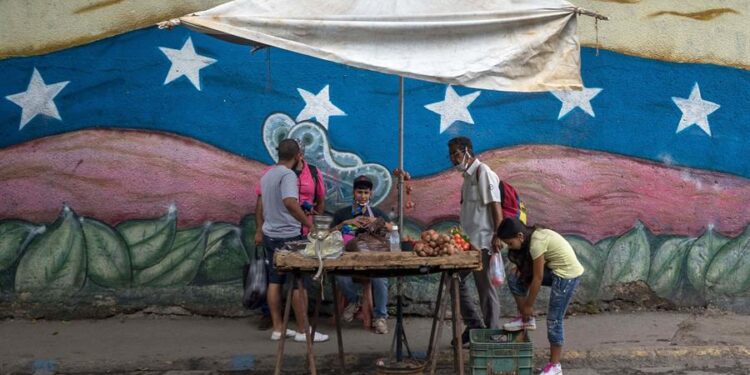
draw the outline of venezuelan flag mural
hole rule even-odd
[[[255,186],[266,167],[274,162],[276,144],[288,135],[304,139],[308,160],[324,172],[329,210],[351,203],[351,179],[362,173],[375,179],[374,201],[387,213],[395,210],[395,191],[390,172],[397,165],[397,78],[272,49],[258,51],[179,28],[169,31],[144,26],[203,7],[190,2],[171,8],[150,9],[111,2],[66,2],[69,21],[79,21],[85,32],[67,22],[59,32],[20,33],[2,52],[0,87],[0,289],[12,300],[20,294],[58,291],[62,300],[84,296],[161,291],[161,296],[184,294],[184,290],[224,290],[207,296],[230,301],[241,280],[241,268],[253,247]],[[415,208],[407,212],[408,233],[453,226],[457,217],[461,176],[451,170],[446,141],[457,135],[471,137],[480,158],[519,190],[529,209],[530,220],[568,235],[587,270],[578,301],[608,299],[618,286],[638,283],[676,304],[715,303],[734,310],[750,311],[750,73],[750,35],[744,22],[750,9],[743,1],[704,1],[686,8],[683,2],[591,1],[576,4],[609,15],[613,21],[598,24],[598,37],[592,21],[581,20],[584,91],[528,94],[483,91],[407,79],[405,102],[406,169],[411,173]],[[23,19],[25,13],[50,18],[42,9],[27,13],[8,8],[12,26],[39,20]],[[150,15],[129,23],[127,10]]]

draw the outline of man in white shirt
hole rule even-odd
[[[460,293],[461,310],[466,326],[462,342],[468,344],[470,329],[479,328],[501,329],[502,325],[500,318],[500,302],[499,289],[491,284],[489,274],[489,260],[492,252],[499,251],[496,230],[502,219],[500,180],[494,171],[475,157],[471,140],[465,137],[457,137],[450,140],[448,144],[450,160],[458,171],[462,172],[463,180],[461,195],[460,224],[473,246],[482,251],[483,270],[472,273],[479,296],[479,305],[481,313],[477,310],[476,302],[470,299],[470,287],[465,280],[469,273],[461,274]]]

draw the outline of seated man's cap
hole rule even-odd
[[[363,189],[361,188],[371,189],[373,188],[373,184],[371,180],[366,176],[364,175],[360,175],[354,179],[353,186],[354,189]]]

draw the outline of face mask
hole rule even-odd
[[[467,156],[467,152],[465,151],[463,155],[460,163],[454,166],[455,169],[459,172],[465,172],[468,168],[469,167],[466,162]]]
[[[360,203],[355,200],[355,201],[352,207],[352,214],[353,216],[364,215],[368,213],[368,210],[369,200],[363,203]]]

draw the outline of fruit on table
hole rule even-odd
[[[419,256],[425,257],[432,256],[448,256],[456,254],[464,249],[465,242],[458,242],[454,236],[439,233],[434,230],[428,230],[421,233],[421,240],[416,242],[413,248],[415,253]]]

